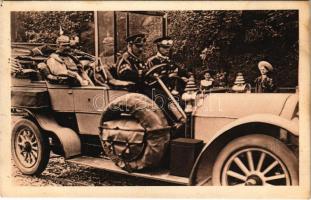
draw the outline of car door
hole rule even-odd
[[[100,118],[104,108],[107,104],[107,88],[103,87],[93,86],[87,87],[76,87],[72,88],[73,93],[73,97],[74,111],[76,116],[77,122],[78,127],[80,134],[97,135],[98,133],[98,129]]]

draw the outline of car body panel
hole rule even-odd
[[[128,91],[122,90],[111,90],[106,88],[100,87],[86,87],[84,88],[74,88],[73,91],[75,111],[74,111],[76,116],[78,128],[80,134],[93,135],[98,135],[99,133],[98,127],[100,123],[101,115],[107,104],[114,99],[118,97],[128,93]]]
[[[96,113],[76,113],[76,117],[79,131],[80,134],[85,135],[99,135],[99,130],[98,128],[100,123],[101,115],[102,114]]]
[[[255,114],[259,116],[266,117],[269,122],[270,118],[267,116],[274,116],[279,117],[282,113],[288,119],[293,116],[294,111],[298,101],[298,95],[288,94],[236,94],[228,93],[222,94],[216,93],[218,94],[208,94],[198,104],[196,109],[193,113],[194,123],[194,134],[196,139],[201,139],[208,142],[225,126],[239,119]],[[259,121],[266,121],[265,119],[259,119]]]
[[[206,117],[237,118],[243,117],[251,114],[258,113],[269,113],[279,115],[281,112],[287,99],[292,95],[290,94],[275,94],[261,93],[263,94],[255,93],[245,93],[241,94],[237,93],[212,93],[205,96],[201,104],[197,108],[194,113],[194,116]]]

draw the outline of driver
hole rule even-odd
[[[126,38],[127,46],[127,51],[121,55],[116,64],[117,72],[119,79],[127,81],[131,81],[137,83],[139,83],[141,76],[143,70],[144,70],[145,66],[141,58],[146,40],[144,34],[138,34],[130,36]]]
[[[169,70],[174,70],[174,65],[169,56],[171,49],[171,48],[173,44],[173,40],[168,36],[164,36],[166,37],[161,37],[154,40],[154,44],[158,45],[157,46],[157,51],[156,55],[153,56],[148,59],[146,63],[147,69],[149,69],[156,65],[163,64],[167,64],[167,65],[169,68]]]
[[[146,65],[146,69],[147,73],[151,70],[157,68],[157,66],[163,65],[163,68],[159,68],[162,72],[158,72],[164,75],[168,75],[161,78],[165,85],[172,95],[174,99],[178,102],[180,106],[184,107],[183,106],[180,96],[184,88],[184,78],[181,74],[182,70],[179,70],[179,66],[174,62],[170,58],[171,49],[173,45],[173,40],[168,36],[164,36],[154,40],[154,44],[156,44],[157,48],[157,53],[153,56],[147,59]],[[174,124],[180,121],[180,114],[177,110],[176,105],[174,105],[173,101],[163,90],[159,85],[152,85],[152,88],[148,87],[144,90],[145,94],[154,100],[156,104],[160,107],[166,116],[170,124]]]
[[[174,42],[170,36],[163,36],[165,37],[160,37],[156,39],[155,39],[153,43],[156,44],[157,48],[157,53],[153,56],[147,59],[146,66],[147,70],[148,70],[155,66],[163,64],[166,64],[166,68],[162,71],[171,77],[172,78],[176,77],[181,79],[183,81],[179,82],[176,80],[171,83],[172,84],[167,84],[168,87],[171,91],[174,96],[180,94],[183,90],[185,86],[185,82],[187,81],[187,77],[186,79],[187,74],[186,69],[182,69],[182,66],[177,65],[170,57],[171,50],[174,43]]]

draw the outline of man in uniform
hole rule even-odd
[[[142,55],[144,49],[144,45],[146,41],[145,36],[144,34],[137,34],[135,35],[130,36],[126,38],[127,46],[127,51],[121,55],[116,64],[118,78],[122,80],[135,82],[136,84],[139,83],[140,79],[141,79],[141,75],[144,69],[144,64],[141,59],[141,55]]]
[[[157,46],[157,51],[156,55],[153,56],[148,59],[146,65],[148,69],[149,69],[156,65],[163,64],[167,64],[170,69],[173,70],[175,69],[175,66],[169,56],[171,48],[173,44],[173,40],[168,36],[164,36],[166,37],[161,37],[154,40],[154,44],[158,45]]]
[[[165,68],[168,78],[162,80],[170,91],[173,96],[182,108],[184,106],[181,100],[181,95],[184,89],[186,77],[186,72],[184,75],[185,70],[182,70],[170,57],[171,49],[173,45],[173,41],[171,37],[167,36],[158,38],[153,41],[157,46],[157,53],[153,56],[147,59],[146,66],[146,71],[157,65],[166,64]],[[156,85],[154,85],[151,91],[146,91],[146,94],[154,100],[159,106],[167,117],[170,124],[174,124],[180,120],[180,116],[176,111],[177,109],[172,100],[164,93],[162,88]],[[183,79],[181,82],[179,78]]]
[[[83,86],[89,85],[93,85],[92,81],[89,78],[85,72],[82,65],[78,59],[74,56],[75,52],[74,46],[79,42],[78,36],[72,41],[68,36],[62,35],[57,38],[56,42],[58,46],[55,52],[50,55],[47,61],[46,65],[42,64],[38,65],[38,67],[48,80],[53,80],[57,80],[61,77],[71,77],[75,79]],[[55,78],[50,78],[53,77]]]
[[[167,36],[163,36],[165,37],[161,37],[154,40],[154,44],[158,45],[157,46],[157,51],[156,55],[153,56],[148,59],[147,58],[146,67],[148,70],[157,65],[164,64],[166,64],[166,68],[167,72],[169,75],[173,75],[177,77],[180,77],[184,82],[176,82],[176,81],[171,85],[169,89],[172,89],[173,95],[178,95],[184,88],[185,84],[184,84],[187,80],[186,75],[187,77],[187,73],[184,67],[182,70],[181,66],[176,65],[176,63],[172,61],[170,57],[171,49],[174,43],[171,37]]]

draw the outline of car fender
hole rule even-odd
[[[202,160],[204,160],[204,156],[210,154],[208,153],[210,145],[214,142],[214,141],[225,133],[228,133],[228,131],[234,128],[244,124],[253,123],[260,123],[273,125],[279,127],[288,131],[296,136],[300,135],[299,134],[299,126],[297,122],[298,121],[290,120],[286,119],[276,115],[270,114],[254,114],[256,115],[252,115],[238,119],[228,124],[221,129],[215,133],[211,140],[207,141],[205,145],[197,158],[195,163],[190,174],[189,180],[190,180],[189,184],[192,185],[194,184],[194,179],[196,175],[197,171]]]
[[[272,114],[255,114],[249,116],[240,118],[228,124],[218,131],[217,132],[214,136],[208,143],[210,143],[220,136],[223,132],[224,133],[233,128],[243,124],[252,123],[256,122],[261,123],[269,124],[277,126],[287,130],[297,136],[298,136],[299,132],[298,124],[297,121],[292,121],[282,117]]]
[[[76,156],[81,154],[81,142],[79,137],[77,133],[73,130],[69,128],[61,126],[57,123],[53,115],[49,113],[40,111],[33,111],[25,110],[33,117],[34,117],[39,125],[43,130],[51,132],[55,134],[58,138],[60,142],[64,152],[64,156],[66,159],[71,157]]]

